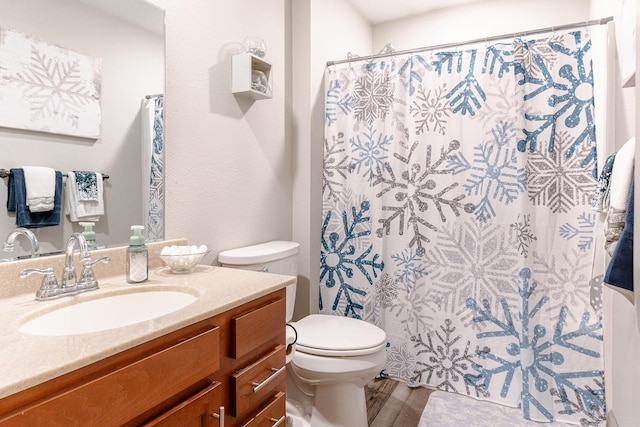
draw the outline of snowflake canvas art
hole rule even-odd
[[[54,45],[42,40],[0,27],[0,126],[96,139],[100,137],[101,113],[100,101],[101,89],[101,60],[78,53],[66,48]]]
[[[326,86],[323,186],[323,214],[319,296],[320,312],[362,319],[382,327],[387,334],[387,363],[380,375],[402,379],[411,386],[424,385],[518,408],[524,418],[540,422],[559,421],[580,425],[603,426],[605,409],[601,317],[593,298],[598,279],[592,269],[597,218],[590,209],[590,199],[596,188],[597,159],[594,116],[594,76],[591,64],[592,39],[588,33],[575,31],[451,51],[413,53],[326,68]]]

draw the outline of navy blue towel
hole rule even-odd
[[[60,171],[55,171],[55,186],[54,209],[50,211],[42,212],[30,212],[26,203],[26,189],[23,168],[12,168],[9,176],[8,185],[7,211],[16,211],[16,227],[35,228],[60,225],[62,190],[62,175]]]
[[[631,188],[625,215],[625,224],[623,230],[613,253],[603,281],[608,284],[633,291],[633,230],[634,222],[633,218],[634,212],[634,185],[632,180]]]

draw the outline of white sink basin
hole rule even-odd
[[[117,328],[153,319],[168,314],[184,307],[195,301],[196,297],[190,293],[172,290],[164,290],[160,291],[149,291],[121,294],[94,299],[72,304],[40,315],[25,323],[18,330],[26,334],[48,336],[62,336],[96,332]]]

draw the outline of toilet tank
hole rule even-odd
[[[244,247],[242,247],[223,251],[218,254],[218,261],[224,267],[258,271],[286,275],[297,276],[297,256],[299,249],[299,245],[297,242],[285,241],[272,241]],[[295,302],[296,288],[296,283],[286,286],[286,322],[292,321]]]

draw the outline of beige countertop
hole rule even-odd
[[[95,272],[101,289],[50,301],[36,301],[34,297],[42,276],[32,275],[23,281],[16,276],[18,271],[35,266],[39,268],[53,266],[59,280],[64,255],[40,258],[36,260],[23,260],[0,265],[0,382],[0,398],[4,397],[84,366],[168,333],[223,312],[259,297],[278,290],[295,281],[295,277],[203,265],[199,265],[193,273],[184,275],[172,274],[154,255],[166,244],[180,244],[183,240],[148,244],[150,253],[149,281],[139,284],[127,284],[124,273],[124,248],[106,249],[92,252],[92,259],[109,254],[112,260],[110,264],[96,265]],[[195,301],[184,308],[154,319],[105,331],[66,336],[38,336],[21,333],[19,329],[22,324],[39,314],[78,302],[122,293],[155,290],[159,289],[181,290],[196,296]]]

